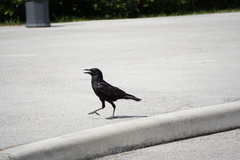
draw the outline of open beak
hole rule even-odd
[[[84,74],[90,74],[91,75],[92,74],[91,69],[84,69]]]

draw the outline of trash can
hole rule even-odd
[[[26,17],[26,27],[50,27],[49,12],[49,0],[23,0],[25,1]]]

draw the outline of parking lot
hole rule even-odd
[[[240,101],[240,29],[240,12],[235,13],[213,14],[186,16],[114,20],[108,20],[54,24],[48,28],[25,28],[25,26],[8,26],[0,27],[0,148],[2,149],[91,128],[133,119],[193,108],[236,101]],[[116,119],[112,120],[105,119],[112,115],[112,107],[108,103],[105,109],[99,112],[102,116],[94,115],[88,115],[88,113],[100,107],[101,103],[92,91],[90,76],[83,74],[83,69],[94,67],[100,68],[103,72],[105,80],[129,93],[141,98],[142,102],[128,101],[122,100],[117,102]]]

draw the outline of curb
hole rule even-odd
[[[214,133],[233,129],[240,128],[240,101],[230,103],[205,107],[170,113],[160,115],[151,117],[134,120],[126,121],[78,132],[40,141],[20,146],[2,151],[0,157],[1,160],[47,160],[51,159],[58,160],[64,160],[89,159],[134,149],[173,141],[188,138]]]

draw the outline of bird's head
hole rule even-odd
[[[98,76],[99,77],[103,77],[102,74],[102,72],[97,68],[94,68],[90,69],[84,69],[84,73],[86,74],[89,74],[93,77]]]

